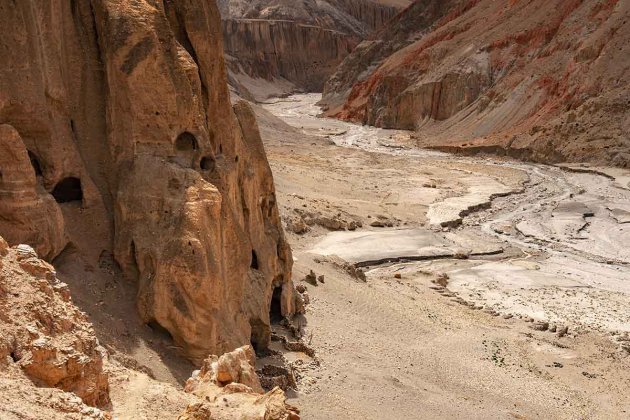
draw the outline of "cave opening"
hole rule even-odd
[[[10,353],[10,356],[14,363],[18,362],[21,358],[17,355],[15,351],[14,351]]]
[[[251,333],[250,336],[250,343],[257,355],[261,352],[264,346],[265,341],[266,333],[268,329],[260,319],[251,319],[250,322]]]
[[[176,138],[175,143],[175,155],[174,162],[184,167],[192,167],[194,164],[194,160],[193,160],[195,153],[198,149],[198,144],[197,140],[195,136],[189,132],[183,132]]]
[[[256,253],[255,250],[252,250],[252,254],[251,259],[250,268],[257,270],[259,269],[259,267],[258,258]]]
[[[214,170],[215,168],[215,161],[213,157],[209,156],[204,156],[201,160],[200,162],[200,166],[202,170]]]
[[[80,179],[73,177],[67,177],[62,180],[56,184],[52,192],[53,196],[58,203],[64,203],[76,201],[80,201],[83,199],[83,195],[81,183]]]
[[[158,337],[163,341],[168,342],[173,342],[173,338],[170,332],[164,327],[160,324],[154,319],[147,323],[147,325],[156,335]]]
[[[43,176],[43,174],[40,163],[37,157],[34,153],[29,150],[28,153],[29,159],[37,177],[42,176]]]
[[[198,149],[198,143],[195,136],[189,132],[183,132],[176,138],[175,145],[176,150],[180,152],[190,152],[194,151]]]
[[[273,290],[269,308],[269,316],[271,324],[275,324],[281,322],[283,318],[281,306],[282,286],[276,286]]]

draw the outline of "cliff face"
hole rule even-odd
[[[220,354],[251,341],[264,348],[269,340],[269,314],[272,298],[284,316],[292,313],[291,253],[283,235],[276,205],[273,182],[252,111],[243,102],[230,107],[222,48],[220,17],[214,2],[204,0],[164,1],[93,0],[89,1],[48,0],[45,7],[34,1],[0,1],[0,54],[3,58],[0,75],[0,234],[12,244],[28,243],[50,261],[67,249],[80,244],[98,265],[98,254],[110,250],[128,277],[138,284],[138,310],[144,322],[166,328],[189,358],[200,363],[209,353]]]
[[[370,0],[328,0],[324,1],[306,0],[257,0],[253,1],[233,0],[219,0],[219,5],[224,22],[223,27],[226,54],[230,57],[227,63],[231,73],[231,82],[243,96],[259,99],[296,90],[321,91],[325,81],[339,64],[363,38],[397,14],[401,8],[400,3],[389,4]]]
[[[352,36],[330,29],[288,21],[251,19],[223,20],[223,32],[225,39],[225,50],[231,57],[237,57],[235,66],[230,66],[238,73],[243,73],[253,78],[263,79],[271,81],[281,77],[309,91],[317,91],[323,89],[323,83],[340,63],[352,50],[359,40]]]
[[[611,0],[592,1],[542,1],[498,3],[486,0],[440,2],[419,0],[370,40],[359,45],[327,83],[322,103],[328,107],[328,115],[373,125],[418,130],[419,144],[447,149],[473,152],[487,150],[540,161],[588,161],[630,166],[628,100],[630,29],[625,23],[630,15],[630,5],[626,2]]]

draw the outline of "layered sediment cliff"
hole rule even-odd
[[[243,96],[258,99],[290,92],[295,90],[322,91],[325,80],[361,40],[374,30],[379,28],[401,10],[401,3],[390,4],[371,0],[328,0],[324,1],[304,0],[297,1],[277,0],[260,0],[249,2],[238,0],[220,0],[219,5],[224,22],[223,27],[225,46],[232,83]]]
[[[20,2],[0,1],[0,87],[0,232],[11,244],[28,243],[49,261],[73,247],[79,246],[98,265],[98,255],[111,251],[129,280],[138,283],[138,311],[143,322],[166,329],[191,361],[201,362],[209,353],[219,354],[251,342],[264,349],[269,340],[270,307],[286,317],[293,312],[293,289],[290,277],[292,258],[280,224],[271,175],[253,113],[245,103],[230,105],[222,47],[220,15],[213,1],[199,0],[153,2],[116,0],[69,1],[49,0],[46,7],[29,0]]]
[[[628,102],[630,28],[626,23],[630,13],[630,4],[616,0],[584,1],[542,1],[498,3],[487,0],[437,2],[429,0],[419,0],[370,40],[360,44],[327,82],[322,103],[328,108],[327,115],[378,126],[418,130],[419,144],[465,152],[487,151],[547,162],[570,161],[588,161],[630,166]]]
[[[358,42],[358,38],[338,31],[317,26],[288,21],[253,19],[223,20],[223,29],[226,53],[233,57],[237,57],[236,63],[230,67],[237,73],[244,73],[250,77],[272,81],[278,78],[283,78],[308,91],[317,91],[323,89],[323,84],[339,63],[351,52]]]

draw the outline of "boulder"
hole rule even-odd
[[[185,391],[199,397],[200,401],[189,405],[178,420],[225,420],[237,418],[245,420],[299,420],[299,411],[285,402],[286,398],[284,393],[278,386],[264,394],[260,381],[254,369],[255,363],[255,354],[251,346],[244,346],[219,357],[211,355],[205,360],[200,371],[195,371],[186,384]]]

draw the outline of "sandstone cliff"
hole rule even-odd
[[[397,14],[402,7],[400,2],[392,3],[369,0],[328,0],[324,1],[306,0],[295,1],[281,0],[259,0],[246,2],[241,0],[219,0],[219,5],[224,22],[223,28],[228,65],[231,73],[231,82],[242,96],[257,99],[280,95],[296,90],[321,91],[325,80],[330,76],[338,64],[351,52],[358,42]]]
[[[429,0],[419,0],[370,40],[359,45],[327,83],[322,103],[328,108],[328,115],[372,125],[418,130],[419,144],[457,151],[487,151],[547,162],[570,161],[588,161],[630,166],[628,102],[630,27],[626,23],[630,15],[630,3],[615,0],[581,1],[539,1],[499,3],[487,0],[437,2]]]
[[[160,1],[93,0],[89,1],[49,0],[45,2],[1,0],[0,9],[0,139],[0,232],[11,244],[28,243],[49,261],[78,244],[96,266],[99,254],[111,251],[129,280],[138,284],[138,312],[144,322],[167,330],[189,359],[200,362],[210,353],[219,354],[250,342],[264,349],[269,341],[270,307],[284,317],[293,313],[293,289],[290,276],[292,256],[281,229],[272,178],[253,113],[245,103],[230,105],[222,47],[220,16],[214,3],[206,0]]]

